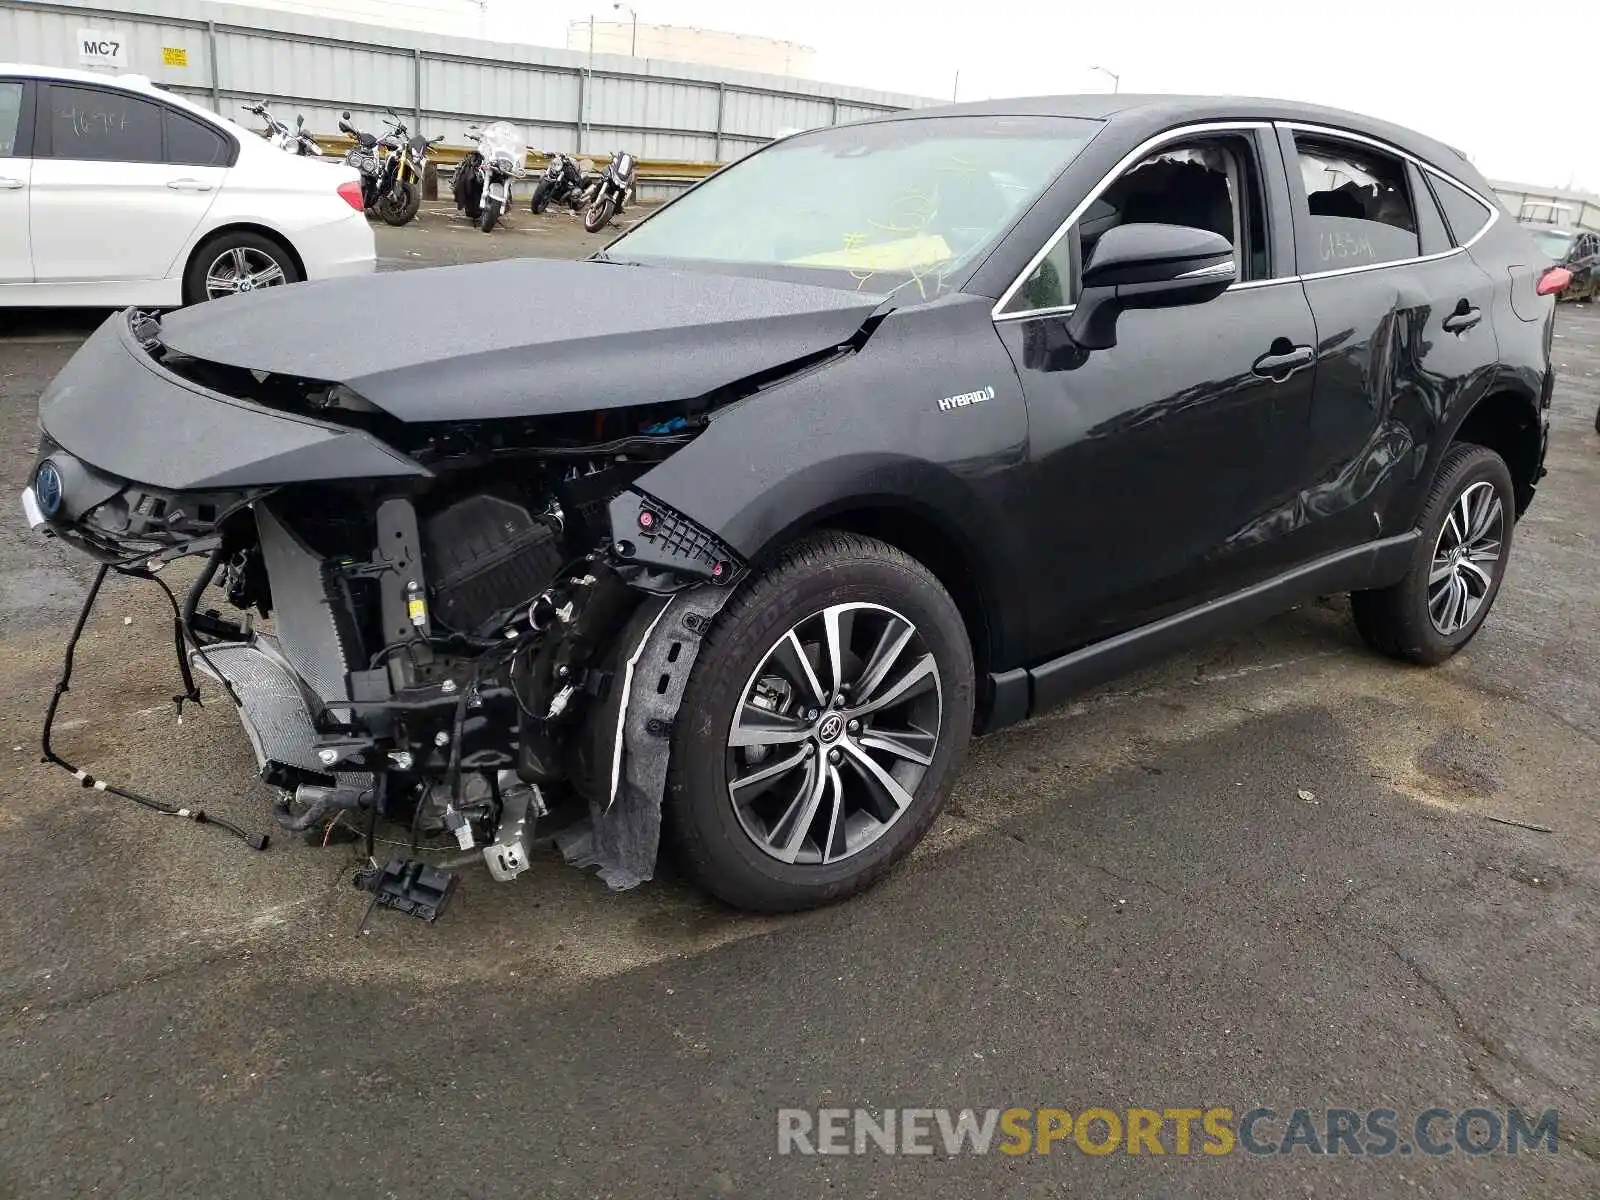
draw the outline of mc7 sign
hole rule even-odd
[[[77,32],[79,65],[125,67],[127,63],[126,45],[121,35],[102,31],[80,28]]]

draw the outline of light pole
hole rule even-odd
[[[617,2],[613,4],[614,11],[626,10],[631,16],[631,33],[630,56],[637,57],[637,28],[638,16],[636,11],[628,4]]]
[[[1113,81],[1113,93],[1118,93],[1120,84],[1120,75],[1102,66],[1092,66],[1090,69],[1108,76]]]

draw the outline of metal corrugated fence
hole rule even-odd
[[[1540,222],[1600,231],[1600,197],[1590,193],[1494,181],[1489,182],[1504,205],[1514,216]]]
[[[469,124],[501,118],[523,127],[532,148],[603,156],[623,147],[644,160],[729,162],[787,129],[828,125],[932,103],[923,98],[687,64],[443,36],[198,0],[122,0],[114,6],[89,0],[0,0],[0,59],[66,67],[80,66],[79,30],[113,33],[124,43],[126,64],[112,71],[137,72],[249,125],[240,103],[263,98],[291,123],[298,112],[315,131],[331,132],[345,108],[361,128],[376,128],[382,110],[392,109],[421,131],[459,145]]]

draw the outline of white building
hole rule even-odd
[[[571,50],[667,60],[775,75],[808,76],[815,51],[810,47],[792,42],[758,36],[625,20],[582,20],[568,22],[566,47]]]

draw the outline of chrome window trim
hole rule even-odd
[[[1501,210],[1498,205],[1490,202],[1474,188],[1418,156],[1383,140],[1337,128],[1313,123],[1288,120],[1272,123],[1278,128],[1309,133],[1366,145],[1414,164],[1421,170],[1437,177],[1461,190],[1487,210],[1489,218],[1472,237],[1461,243],[1455,250],[1466,250],[1478,241],[1498,220]],[[1441,253],[1371,265],[1384,266],[1423,261],[1445,256]]]
[[[1302,282],[1405,266],[1409,266],[1448,258],[1464,252],[1465,247],[1453,247],[1449,250],[1407,258],[1307,273],[1297,276]]]
[[[1070,312],[1076,305],[1059,306],[1008,313],[1002,311],[1031,275],[1093,202],[1129,167],[1167,143],[1205,134],[1262,130],[1272,128],[1272,123],[1264,120],[1215,120],[1183,126],[1154,135],[1138,145],[1105,174],[1075,207],[997,300],[991,309],[991,319],[997,321],[1049,313]]]
[[[1484,198],[1476,189],[1412,153],[1383,140],[1331,126],[1291,120],[1217,121],[1188,125],[1152,136],[1126,155],[1107,173],[1072,211],[991,308],[991,320],[998,322],[1041,316],[1070,314],[1077,306],[1073,304],[1005,313],[1003,308],[1093,202],[1126,169],[1168,142],[1202,134],[1277,129],[1302,132],[1363,144],[1403,160],[1461,190],[1485,208],[1489,218],[1472,237],[1446,251],[1377,263],[1235,283],[1228,291],[1335,277],[1445,259],[1468,250],[1494,226],[1501,214],[1501,208]]]

